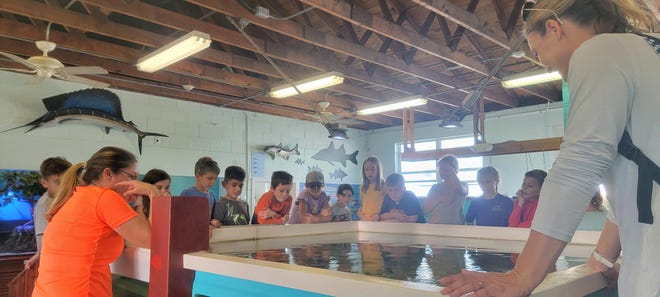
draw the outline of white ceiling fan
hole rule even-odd
[[[109,84],[77,76],[82,74],[85,75],[108,74],[106,70],[98,66],[90,66],[70,67],[64,66],[61,62],[54,58],[48,56],[48,52],[53,51],[56,47],[55,43],[48,41],[36,41],[35,44],[43,53],[43,55],[29,57],[27,60],[13,54],[0,51],[0,55],[4,56],[14,61],[22,64],[30,69],[6,68],[0,68],[0,70],[5,70],[23,73],[35,74],[34,78],[27,82],[30,84],[35,84],[40,82],[47,78],[55,77],[63,80],[81,83],[100,88],[107,88]]]

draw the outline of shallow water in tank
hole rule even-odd
[[[458,273],[463,269],[474,271],[505,272],[513,268],[517,253],[504,252],[486,248],[477,248],[473,246],[448,246],[436,243],[414,242],[403,239],[399,241],[387,240],[380,242],[376,240],[361,240],[354,237],[347,240],[326,240],[322,243],[314,243],[312,238],[309,243],[302,243],[298,240],[282,240],[272,248],[273,244],[254,244],[256,248],[252,250],[228,251],[226,245],[222,248],[211,248],[212,252],[246,258],[346,272],[440,286],[438,279],[444,276]],[[556,270],[562,270],[585,263],[588,258],[561,256],[556,264]]]

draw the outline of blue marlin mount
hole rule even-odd
[[[337,162],[341,163],[346,168],[346,160],[350,161],[356,165],[357,165],[357,156],[360,151],[356,151],[350,154],[346,154],[346,150],[343,143],[339,148],[335,148],[333,142],[331,141],[328,147],[319,151],[319,152],[312,156],[311,158],[322,161],[326,161],[333,165],[333,162]]]
[[[142,154],[142,145],[144,137],[148,136],[169,137],[161,133],[146,132],[139,130],[133,122],[124,120],[122,113],[120,100],[117,95],[110,91],[103,89],[86,89],[49,97],[42,100],[47,110],[45,114],[27,124],[0,132],[0,133],[25,127],[30,127],[25,133],[32,131],[38,128],[68,122],[86,122],[104,127],[106,135],[113,128],[123,131],[136,133],[138,137],[138,145],[139,153]]]

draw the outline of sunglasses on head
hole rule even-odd
[[[559,23],[563,25],[563,23],[556,12],[555,11],[550,9],[534,8],[534,7],[536,3],[534,2],[526,2],[523,7],[521,12],[521,16],[523,21],[527,22],[528,19],[532,11],[541,11],[550,12]]]
[[[319,189],[323,187],[323,184],[320,184],[317,183],[313,184],[307,184],[306,186],[313,189]]]

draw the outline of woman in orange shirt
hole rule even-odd
[[[136,213],[125,200],[141,195],[147,195],[152,199],[157,196],[157,190],[153,185],[137,181],[137,160],[131,152],[115,147],[105,147],[94,154],[87,162],[74,165],[63,176],[61,187],[46,215],[46,219],[50,221],[49,226],[44,234],[39,273],[32,296],[100,296],[107,297],[112,296],[112,290],[109,264],[119,257],[124,247],[124,238],[139,247],[150,248],[150,224],[142,212]]]

